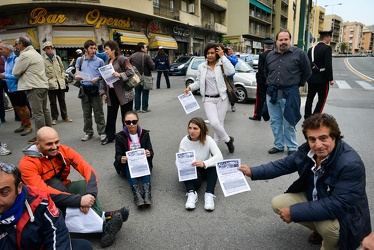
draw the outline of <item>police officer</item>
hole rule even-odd
[[[334,84],[333,78],[332,59],[332,49],[330,45],[332,33],[332,30],[328,31],[323,31],[319,32],[320,36],[320,40],[318,44],[312,47],[308,51],[308,57],[310,61],[312,68],[312,74],[308,81],[308,92],[305,107],[304,117],[305,119],[313,114],[318,113],[322,113],[328,94],[329,90],[329,86]],[[317,103],[312,114],[312,110],[313,100],[316,94],[318,94],[318,99]]]
[[[259,55],[258,67],[258,71],[256,74],[257,87],[256,94],[256,102],[254,108],[254,115],[251,117],[249,117],[250,120],[261,121],[261,116],[267,122],[270,118],[267,110],[266,101],[266,90],[267,92],[266,78],[264,72],[265,64],[265,60],[268,53],[272,50],[274,45],[274,41],[270,38],[265,38],[263,42],[264,46],[264,52]]]

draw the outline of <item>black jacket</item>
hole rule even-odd
[[[324,44],[326,43],[320,42],[315,46],[314,53],[314,63],[318,66],[319,70],[324,68],[325,70],[321,72],[312,72],[312,74],[308,81],[308,83],[326,83],[333,80],[332,56],[332,50],[331,46]],[[311,47],[308,51],[308,57],[310,61],[311,64],[312,60],[312,49]]]

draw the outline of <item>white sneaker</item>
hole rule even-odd
[[[213,211],[215,207],[214,200],[214,198],[217,196],[212,195],[214,194],[209,193],[205,193],[204,200],[205,200],[205,204],[204,206],[205,210],[212,211]]]
[[[81,139],[83,141],[87,141],[92,138],[93,138],[93,135],[89,135],[88,134],[84,135]]]
[[[2,146],[0,146],[0,156],[3,156],[11,154],[11,151]]]
[[[187,198],[188,197],[186,202],[185,207],[188,211],[189,210],[195,209],[196,205],[195,205],[198,200],[198,196],[196,192],[194,191],[195,192],[190,192],[186,193]]]

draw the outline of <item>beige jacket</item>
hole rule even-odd
[[[66,89],[65,78],[65,72],[64,67],[62,63],[61,58],[57,55],[54,56],[52,62],[46,54],[44,57],[45,68],[45,72],[48,79],[49,86],[49,90],[64,89]]]
[[[48,89],[49,87],[47,78],[45,74],[45,67],[43,57],[36,51],[32,45],[25,48],[25,50],[21,51],[20,55],[14,66],[12,73],[15,77],[19,78],[18,85],[18,90],[29,90],[37,88],[44,88]]]

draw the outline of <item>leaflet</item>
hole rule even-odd
[[[118,78],[114,76],[113,75],[114,71],[115,72],[113,67],[112,64],[107,64],[109,65],[105,65],[99,68],[98,69],[102,77],[105,81],[110,87],[113,87],[113,83],[119,80],[118,79]]]
[[[236,194],[251,190],[249,186],[245,177],[242,172],[237,169],[241,164],[241,159],[230,159],[228,160],[218,161],[216,164],[216,168],[219,181],[225,197]]]
[[[195,157],[195,152],[193,149],[192,151],[188,151],[179,153],[176,153],[176,164],[178,171],[179,182],[195,179],[197,179],[197,171],[196,167],[192,166],[192,162],[194,162],[196,158]]]
[[[128,165],[131,178],[136,178],[148,175],[150,175],[150,171],[145,151],[144,149],[139,149],[135,150],[127,151],[126,153]]]
[[[67,206],[66,211],[65,223],[70,233],[98,233],[102,232],[103,223],[103,219],[95,212],[90,208],[88,213],[86,214],[85,214],[79,210],[81,209],[77,208],[68,207]]]
[[[83,81],[91,81],[91,78],[89,74],[87,73],[85,73],[81,71],[77,71],[76,76],[77,77],[81,78]]]
[[[182,105],[186,113],[187,114],[188,114],[200,108],[199,105],[191,91],[190,91],[186,94],[182,94],[178,96],[178,98]]]

